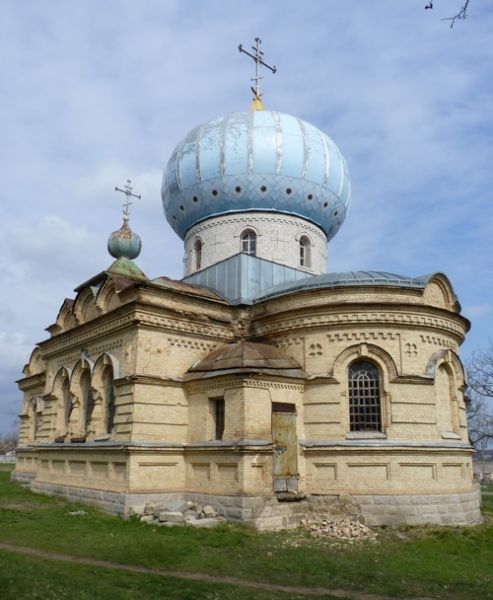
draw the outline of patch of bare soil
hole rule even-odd
[[[44,510],[51,507],[48,505],[28,501],[24,502],[20,502],[16,502],[0,503],[0,510],[10,510],[22,512],[32,510]]]

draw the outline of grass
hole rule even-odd
[[[422,596],[452,599],[493,598],[493,496],[484,496],[485,524],[472,527],[411,527],[381,531],[377,543],[366,542],[350,545],[318,540],[301,531],[260,533],[241,526],[226,524],[214,530],[199,530],[191,528],[155,528],[133,519],[126,521],[90,508],[65,502],[61,499],[34,494],[9,480],[9,470],[2,467],[0,471],[0,541],[76,556],[149,567],[230,576],[257,581],[296,586],[319,586],[408,598]],[[72,598],[93,598],[97,588],[97,598],[157,598],[238,599],[290,598],[290,595],[163,578],[151,575],[135,575],[83,566],[45,561],[3,552],[0,556],[0,598],[64,598],[66,592]],[[81,508],[86,514],[75,516],[68,513]],[[39,595],[29,595],[34,588]],[[11,596],[1,595],[7,589]]]

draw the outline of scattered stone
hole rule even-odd
[[[79,511],[74,511],[67,513],[68,515],[73,516],[77,516],[86,515],[87,513],[86,511],[82,510],[77,510]]]
[[[147,516],[150,515],[154,515],[155,511],[159,509],[160,509],[160,505],[154,502],[150,502],[145,505],[143,512],[143,515]]]
[[[150,523],[154,521],[155,519],[153,515],[152,514],[150,515],[142,515],[140,518],[140,522],[146,523]]]
[[[208,505],[204,506],[201,512],[202,515],[203,513],[203,518],[213,518],[217,516],[217,512],[214,510],[212,506]]]
[[[146,523],[162,526],[188,525],[205,528],[214,527],[226,520],[222,517],[218,517],[218,513],[212,506],[208,505],[203,506],[198,503],[190,501],[185,502],[177,500],[160,503],[150,502],[145,505],[138,514],[141,514],[140,521]]]
[[[304,519],[300,522],[300,526],[304,529],[310,532],[311,535],[318,537],[327,537],[345,541],[352,545],[355,541],[366,540],[375,540],[376,534],[369,528],[358,521],[351,520],[350,518],[344,518],[340,520],[321,519],[319,520],[308,520]]]
[[[210,518],[204,517],[200,519],[188,518],[185,520],[186,524],[194,527],[203,528],[211,528],[215,527],[225,521],[221,518]]]
[[[158,515],[158,519],[160,522],[164,522],[183,523],[185,519],[183,513],[178,511],[172,511],[166,510],[164,511],[160,511]]]
[[[131,506],[129,509],[128,516],[130,517],[143,515],[144,513],[144,506]]]

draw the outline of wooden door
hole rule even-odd
[[[298,490],[298,463],[297,458],[298,448],[296,432],[296,408],[294,404],[282,403],[272,403],[272,437],[274,442],[273,465],[273,484],[275,493],[296,493]]]

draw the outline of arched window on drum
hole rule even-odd
[[[241,238],[241,252],[252,256],[256,256],[257,250],[257,236],[255,232],[251,229],[247,229],[242,233]]]
[[[349,402],[350,430],[356,432],[381,432],[382,428],[380,375],[378,367],[370,361],[364,360],[359,360],[351,365],[349,369]]]
[[[202,252],[203,244],[201,240],[200,239],[196,239],[194,243],[194,254],[195,266],[195,270],[200,270],[202,267]]]
[[[301,267],[311,268],[311,244],[309,239],[306,235],[302,235],[299,241],[299,263]]]

